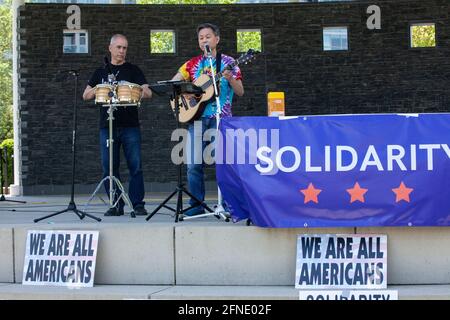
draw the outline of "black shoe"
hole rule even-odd
[[[124,215],[124,211],[123,208],[118,209],[115,207],[111,208],[110,207],[104,215],[105,216],[119,216]]]
[[[148,213],[144,206],[136,206],[134,209],[135,216],[136,215],[142,216],[144,215],[148,215]]]

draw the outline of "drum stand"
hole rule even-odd
[[[113,113],[117,108],[117,106],[136,106],[136,104],[121,104],[111,103],[103,105],[103,107],[108,107],[109,133],[109,138],[107,141],[107,146],[109,149],[109,176],[107,176],[100,181],[95,190],[89,199],[85,206],[87,208],[92,200],[107,180],[109,183],[109,205],[110,209],[116,207],[122,197],[124,201],[132,210],[130,214],[132,218],[136,217],[134,209],[128,196],[122,184],[118,178],[114,176],[113,171],[113,119],[114,121]],[[120,195],[114,203],[114,199],[116,194],[115,184],[120,191]],[[99,196],[99,197],[106,205],[106,202]]]

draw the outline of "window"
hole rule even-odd
[[[436,31],[434,23],[419,23],[410,25],[410,44],[411,48],[436,47]]]
[[[325,27],[323,30],[323,51],[329,51],[348,50],[348,27]]]
[[[175,32],[172,30],[151,30],[150,35],[150,54],[159,54],[163,53],[168,54],[175,54]]]
[[[64,30],[63,33],[64,38],[63,39],[63,53],[70,54],[75,54],[88,53],[88,32],[85,30]]]
[[[237,32],[237,52],[247,52],[249,48],[250,49],[253,49],[262,52],[261,30],[259,29],[238,29]]]

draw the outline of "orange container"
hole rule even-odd
[[[285,116],[285,97],[284,92],[269,92],[268,95],[268,116]]]

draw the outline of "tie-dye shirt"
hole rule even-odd
[[[211,76],[210,60],[203,55],[199,56],[195,57],[188,61],[180,67],[179,71],[185,80],[195,82],[201,75],[206,73]],[[233,88],[223,76],[220,81],[220,94],[219,98],[222,109],[221,117],[232,117],[232,102],[234,94]],[[217,108],[215,99],[214,102],[208,104],[201,117],[208,118],[214,117]],[[225,66],[229,65],[235,61],[232,57],[222,54],[221,55],[221,71],[224,71]],[[241,72],[238,66],[236,66],[231,70],[233,77],[237,80],[241,80],[242,78]],[[212,62],[215,73],[217,73],[216,66],[216,59],[213,57]]]

